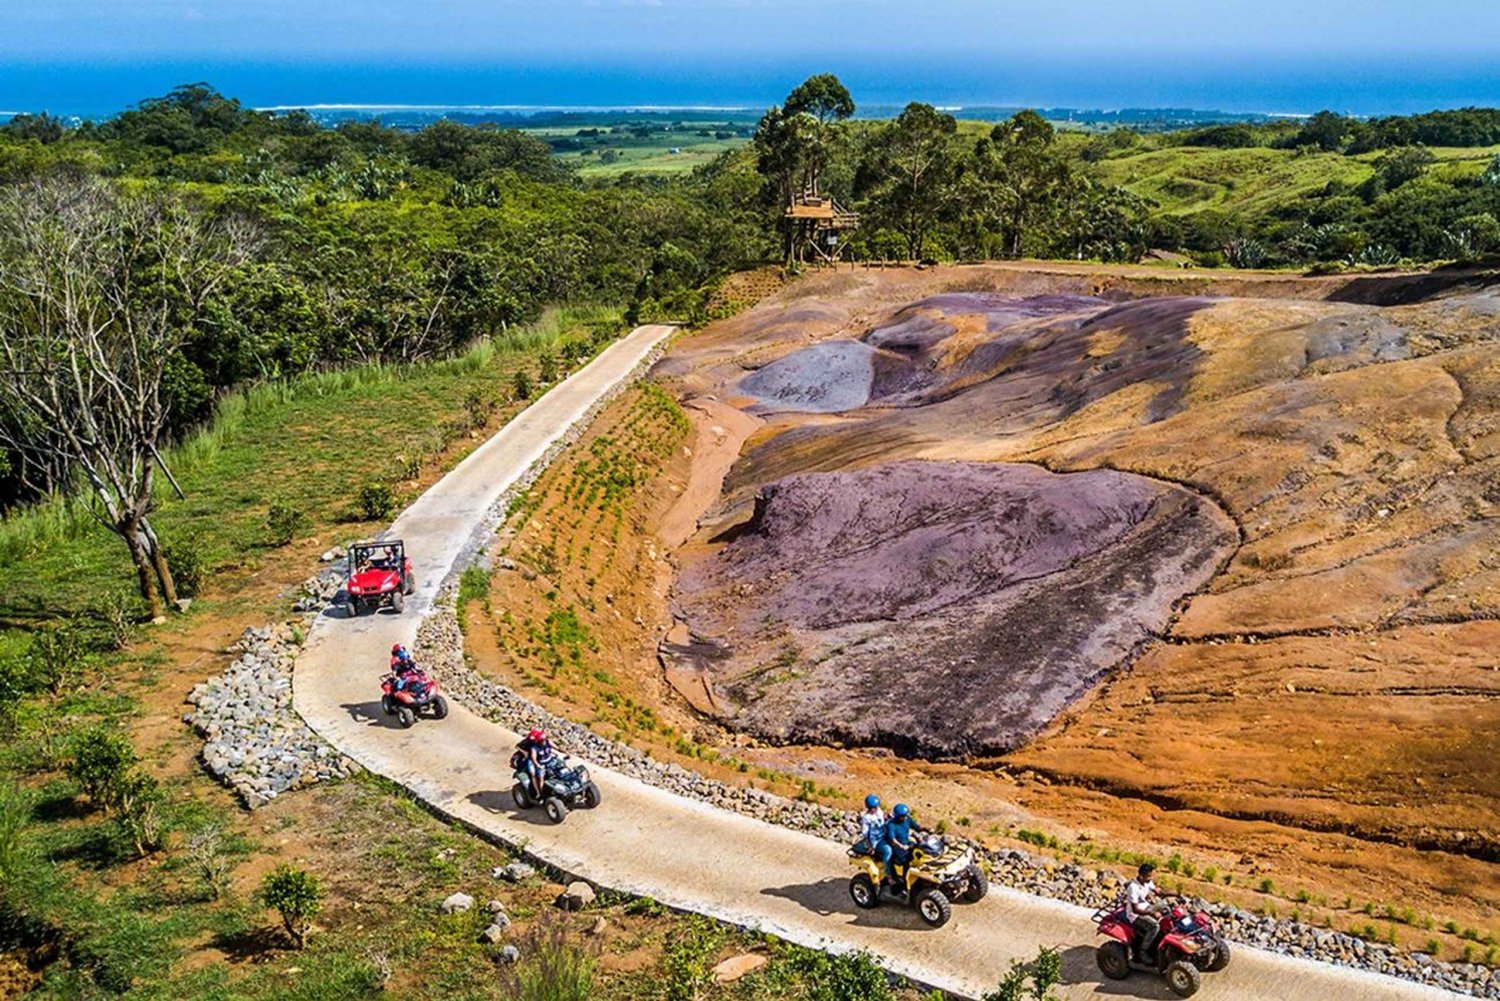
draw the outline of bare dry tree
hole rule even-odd
[[[158,469],[178,489],[162,455],[170,415],[162,389],[168,364],[194,334],[205,304],[236,264],[247,262],[257,249],[260,234],[248,219],[212,219],[177,197],[126,192],[98,178],[49,176],[0,189],[0,439],[21,459],[24,474],[50,490],[65,478],[80,477],[92,493],[94,517],[120,537],[129,550],[141,593],[156,618],[177,596],[163,549],[150,521]]]

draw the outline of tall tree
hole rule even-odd
[[[101,179],[41,178],[0,191],[0,438],[24,464],[47,474],[62,470],[81,477],[93,492],[93,515],[128,547],[140,591],[156,617],[177,595],[162,545],[150,521],[157,470],[169,473],[162,452],[170,414],[163,382],[227,272],[247,262],[259,241],[254,229],[238,218],[212,222],[176,198],[125,194]]]
[[[1028,231],[1058,207],[1060,198],[1070,186],[1071,172],[1067,162],[1054,148],[1055,133],[1052,126],[1035,112],[1027,110],[994,127],[988,137],[977,143],[974,158],[975,173],[980,181],[977,197],[983,199],[983,212],[1003,235],[1007,256],[1021,257]]]
[[[872,200],[876,213],[904,235],[910,258],[921,258],[926,238],[946,208],[958,160],[956,147],[957,121],[926,103],[912,102],[893,120],[880,129],[875,138],[873,161],[866,169],[867,182],[874,189]]]

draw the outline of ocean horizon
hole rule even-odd
[[[965,57],[948,64],[916,57],[896,65],[873,55],[827,59],[743,60],[706,67],[683,63],[435,63],[300,61],[256,62],[189,58],[151,61],[0,61],[0,115],[42,112],[96,120],[111,116],[182,83],[203,81],[252,107],[275,110],[302,108],[355,113],[390,111],[519,113],[613,111],[755,112],[770,106],[810,73],[837,72],[866,110],[895,109],[914,99],[949,108],[1179,109],[1273,116],[1307,115],[1325,108],[1364,117],[1470,106],[1500,106],[1500,62],[1480,57],[1357,59],[1350,57],[1267,59],[1083,56],[1076,60]]]

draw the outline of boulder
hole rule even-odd
[[[484,929],[480,936],[481,941],[491,944],[496,944],[502,939],[511,926],[511,922],[508,916],[502,913],[495,916],[494,920]]]
[[[459,892],[451,895],[442,902],[441,909],[445,914],[463,913],[469,911],[474,905],[474,898],[467,894]]]
[[[748,974],[764,966],[768,961],[765,955],[752,953],[733,956],[722,961],[713,968],[712,973],[714,980],[721,984],[733,983]]]
[[[588,883],[581,881],[574,881],[568,885],[564,891],[558,898],[556,903],[559,908],[570,911],[579,911],[595,901],[596,895],[595,891]]]

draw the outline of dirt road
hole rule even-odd
[[[411,642],[443,579],[488,531],[486,516],[496,499],[607,392],[630,374],[671,328],[642,326],[523,412],[419,499],[391,526],[413,557],[420,587],[402,616],[387,612],[350,621],[336,608],[316,621],[294,675],[295,707],[315,730],[362,765],[405,786],[435,808],[595,883],[773,933],[799,943],[838,950],[867,949],[894,971],[969,997],[991,990],[1011,958],[1031,958],[1039,946],[1055,946],[1064,953],[1065,997],[1170,997],[1159,980],[1138,975],[1122,983],[1102,982],[1092,960],[1092,928],[1080,908],[999,889],[977,905],[960,906],[948,927],[928,931],[909,910],[855,911],[845,891],[848,868],[841,846],[707,806],[596,768],[605,803],[598,811],[574,813],[561,827],[512,808],[506,760],[518,737],[456,706],[446,721],[425,720],[405,732],[380,713],[377,682],[392,642]],[[1229,970],[1206,978],[1202,998],[1396,1000],[1451,996],[1409,983],[1240,948]]]

